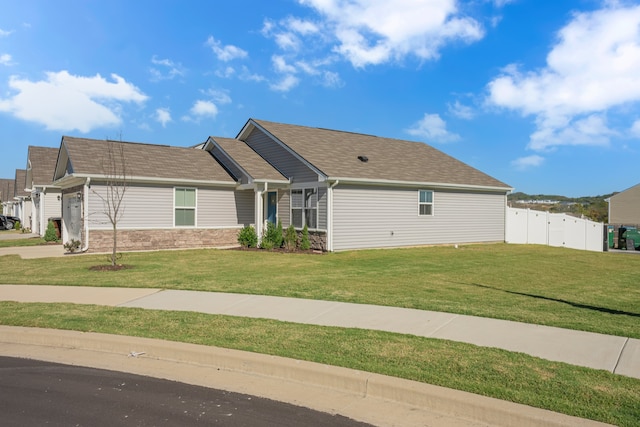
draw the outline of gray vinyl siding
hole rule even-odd
[[[505,219],[505,194],[451,192],[434,191],[433,216],[418,216],[418,189],[400,189],[368,187],[345,187],[339,186],[334,189],[334,212],[333,227],[334,250],[438,244],[504,241]]]
[[[246,191],[235,191],[234,196],[235,210],[237,218],[237,224],[243,226],[254,224],[255,196],[254,191],[244,190]]]
[[[288,227],[291,223],[290,212],[290,194],[289,190],[278,190],[278,198],[277,215],[278,219],[282,221],[282,224],[284,228]]]
[[[122,216],[118,223],[118,229],[138,229],[173,228],[174,187],[134,186],[129,186],[126,190],[122,205],[124,209]],[[96,193],[101,194],[104,198],[107,188],[103,185],[92,183],[89,193],[89,228],[94,229],[111,229],[111,225],[105,213],[104,204]]]
[[[318,187],[318,230],[327,230],[327,209],[328,203],[327,191],[328,191],[326,187]]]
[[[161,229],[174,228],[174,186],[150,186],[140,185],[136,186],[130,185],[126,190],[122,205],[124,209],[122,217],[118,222],[118,229]],[[231,189],[207,188],[201,188],[197,189],[196,214],[196,228],[221,228],[236,227],[253,222],[253,192],[237,192]],[[89,198],[89,204],[90,208],[89,225],[91,229],[110,229],[111,225],[105,213],[104,204],[97,194],[106,195],[106,186],[92,183]]]
[[[236,192],[232,190],[220,189],[209,189],[199,188],[197,191],[197,212],[196,226],[200,228],[221,228],[238,226],[238,216],[236,210]]]
[[[49,218],[60,218],[62,214],[62,204],[60,200],[58,200],[58,196],[61,196],[61,190],[57,189],[47,189],[43,197],[44,201],[44,221],[47,222]],[[41,210],[43,205],[41,200]]]
[[[261,131],[255,128],[246,140],[247,144],[285,176],[292,179],[292,182],[316,182],[320,179],[317,174],[283,147]]]

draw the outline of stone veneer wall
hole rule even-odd
[[[311,249],[316,250],[320,250],[326,253],[327,249],[326,234],[325,232],[309,231],[309,240],[311,245]],[[301,232],[298,232],[299,240],[303,234]]]
[[[148,230],[117,230],[117,251],[123,251],[177,249],[230,246],[238,245],[237,238],[239,229],[152,229]],[[108,252],[112,250],[113,241],[112,230],[91,230],[89,234],[90,242],[88,252]]]

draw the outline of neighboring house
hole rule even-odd
[[[625,225],[640,225],[640,183],[630,188],[614,195],[607,200],[609,204],[609,217],[608,221],[610,224]]]
[[[83,250],[106,251],[112,249],[112,226],[106,215],[107,208],[103,199],[107,197],[110,166],[107,153],[112,152],[117,159],[121,153],[125,161],[127,186],[122,202],[123,214],[117,225],[119,250],[133,250],[223,246],[237,244],[237,235],[240,228],[253,222],[254,200],[248,191],[236,191],[237,183],[208,151],[195,149],[136,143],[87,139],[64,136],[61,141],[54,177],[54,184],[62,189],[62,241],[81,240]],[[119,175],[121,163],[116,161]]]
[[[14,189],[15,189],[13,207],[13,216],[20,218],[21,227],[31,228],[31,216],[32,212],[31,195],[26,189],[26,170],[22,169],[16,169]]]
[[[29,146],[26,174],[26,189],[30,192],[32,203],[31,226],[32,232],[44,236],[50,218],[60,219],[61,215],[61,189],[52,184],[59,149],[55,148],[33,146]]]
[[[243,142],[280,173],[259,179],[246,178],[253,164],[234,154],[229,147],[241,150],[241,143],[229,141],[216,143],[216,138],[210,138],[203,148],[209,151],[235,175],[242,177],[243,188],[253,188],[256,207],[253,220],[260,231],[262,220],[282,221],[284,227],[292,224],[298,229],[307,226],[312,236],[312,243],[315,248],[329,251],[349,249],[474,242],[505,241],[506,196],[513,188],[425,144],[347,132],[283,124],[250,119],[235,139]]]
[[[15,185],[15,179],[6,179],[2,178],[4,179],[0,179],[0,202],[2,205],[2,213],[6,215],[12,215],[9,211],[9,206],[13,204],[13,198],[15,191],[14,187]]]

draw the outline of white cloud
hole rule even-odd
[[[165,128],[167,123],[172,121],[172,120],[169,108],[158,108],[155,112],[155,120],[162,124],[163,128],[164,126]]]
[[[264,76],[257,74],[251,72],[246,66],[242,66],[241,71],[239,75],[239,78],[244,81],[259,82],[257,83],[262,82],[267,80]]]
[[[542,165],[544,161],[544,158],[538,155],[532,155],[530,156],[522,157],[512,161],[511,164],[513,167],[519,170],[524,170],[529,169],[534,167],[538,167]]]
[[[640,118],[633,123],[633,124],[631,128],[631,135],[635,137],[640,138]]]
[[[152,75],[152,81],[170,80],[180,76],[184,76],[185,70],[183,66],[179,63],[175,63],[168,59],[159,59],[154,55],[151,60],[152,64],[159,66],[150,68],[150,72]]]
[[[272,58],[272,62],[274,67],[277,72],[282,73],[293,74],[297,72],[296,68],[286,63],[284,57],[275,54]]]
[[[337,43],[333,49],[357,67],[380,64],[410,56],[414,56],[421,60],[430,60],[439,58],[439,50],[448,42],[457,40],[469,43],[480,39],[485,35],[481,25],[473,19],[459,15],[456,5],[456,0],[399,0],[392,2],[385,0],[298,0],[303,4],[316,10],[325,21],[321,24],[330,31]]]
[[[293,75],[288,74],[284,76],[279,82],[271,84],[270,87],[272,90],[282,92],[287,92],[293,88],[293,87],[297,86],[299,82],[299,78]]]
[[[537,129],[530,137],[529,147],[536,150],[550,149],[559,145],[600,145],[609,143],[611,136],[618,134],[607,125],[605,113],[614,108],[640,102],[640,10],[640,6],[620,7],[617,2],[612,2],[611,6],[592,12],[575,14],[570,22],[559,31],[557,42],[548,55],[546,66],[540,70],[524,72],[516,65],[507,66],[501,75],[488,84],[488,103],[520,112],[523,116],[534,116]]]
[[[197,100],[194,104],[190,111],[191,115],[196,117],[197,119],[204,118],[215,118],[218,113],[218,108],[213,102],[209,101],[201,100]]]
[[[229,104],[233,101],[226,90],[210,89],[204,92],[204,93],[211,97],[217,105],[222,105]]]
[[[419,121],[406,130],[407,133],[415,137],[422,138],[430,142],[442,142],[440,143],[456,141],[460,139],[460,136],[454,133],[450,133],[446,128],[446,124],[438,114],[425,114],[423,119]]]
[[[214,38],[215,37],[210,36],[206,43],[212,50],[220,61],[227,62],[236,59],[241,59],[247,57],[248,53],[244,50],[238,47],[232,45],[228,45],[222,46],[222,43]]]
[[[99,127],[114,126],[121,123],[120,112],[122,102],[143,103],[148,97],[135,86],[116,74],[111,74],[112,83],[97,74],[92,77],[74,76],[65,71],[46,73],[47,79],[33,82],[13,75],[10,79],[8,85],[16,94],[8,98],[0,99],[0,112],[6,112],[20,119],[44,125],[48,130],[69,131],[76,130],[85,133]]]
[[[459,118],[469,120],[474,118],[475,114],[474,109],[470,107],[462,104],[457,100],[452,104],[448,104],[448,108],[450,113]]]
[[[4,65],[7,66],[12,65],[12,56],[9,54],[0,54],[0,65]]]
[[[14,32],[12,31],[8,31],[1,29],[0,30],[0,37],[3,37],[8,36]]]

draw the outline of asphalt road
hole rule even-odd
[[[192,426],[217,425],[233,427],[244,426],[255,426],[259,427],[314,426],[360,427],[368,425],[339,416],[335,416],[261,398],[153,378],[95,369],[18,358],[0,357],[0,403],[1,425],[6,426],[145,426]]]

